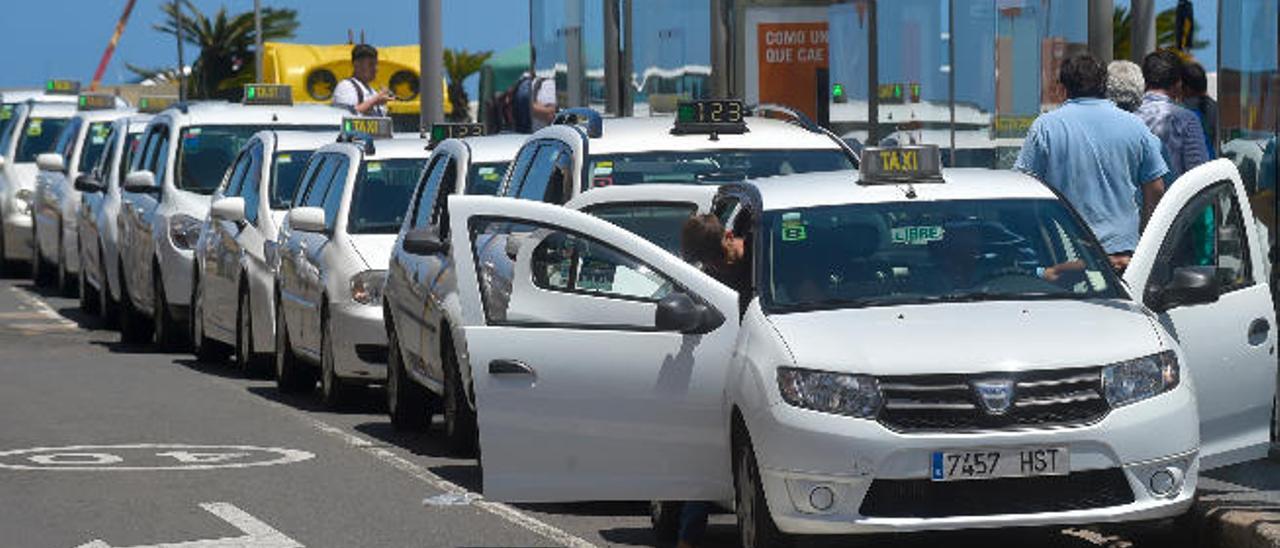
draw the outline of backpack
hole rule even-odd
[[[513,130],[520,133],[532,133],[532,103],[535,97],[535,90],[543,83],[544,79],[525,74],[505,91],[486,101],[485,108],[485,117],[488,133],[496,133],[506,130]]]

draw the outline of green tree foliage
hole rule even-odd
[[[485,51],[472,53],[464,50],[445,49],[443,53],[444,69],[447,75],[450,100],[453,112],[450,116],[450,121],[461,122],[470,121],[468,108],[469,98],[463,86],[464,81],[470,76],[480,71],[483,65],[492,55],[492,51]]]
[[[1132,15],[1129,9],[1124,7],[1116,7],[1113,16],[1113,59],[1130,59],[1131,27]],[[1170,8],[1156,14],[1156,49],[1174,48],[1176,44],[1176,8]],[[1198,37],[1193,41],[1191,50],[1200,49],[1207,46],[1208,42],[1198,38],[1201,34],[1201,26],[1197,20],[1194,25],[1193,37]]]

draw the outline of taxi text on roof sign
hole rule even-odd
[[[257,83],[253,84],[246,84],[244,92],[243,104],[248,105],[292,105],[293,103],[291,86],[286,84],[264,84]]]
[[[348,137],[363,138],[391,138],[393,129],[392,119],[388,117],[344,117],[342,123],[342,133]]]
[[[139,98],[138,107],[138,111],[144,113],[149,113],[151,114],[158,113],[172,106],[178,101],[177,97],[169,96],[148,96]]]
[[[55,79],[47,81],[45,92],[49,94],[70,95],[75,95],[79,93],[80,87],[80,82],[75,80],[66,80]]]
[[[81,94],[78,99],[78,110],[98,110],[111,109],[115,107],[115,100],[114,96],[103,94]]]
[[[747,132],[745,119],[746,109],[741,100],[704,100],[682,101],[677,104],[677,114],[673,134],[693,134],[708,133],[738,134]]]
[[[889,148],[868,147],[862,152],[861,179],[864,184],[872,184],[878,182],[941,182],[941,168],[940,151],[936,145],[917,145]]]
[[[443,140],[453,138],[462,138],[484,136],[486,132],[484,124],[468,123],[451,123],[447,124],[435,124],[430,127],[430,142],[433,146]]]

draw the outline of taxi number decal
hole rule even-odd
[[[880,150],[881,167],[883,171],[890,172],[913,173],[919,171],[919,162],[918,151],[914,150]]]
[[[277,163],[281,164],[290,163],[292,162],[291,154],[279,154],[277,157]]]
[[[382,166],[381,162],[368,162],[366,165],[368,173],[380,173],[382,170]]]
[[[42,120],[32,120],[28,127],[27,132],[28,137],[38,137],[43,134],[42,124]]]
[[[0,108],[0,120],[10,120],[13,116],[13,107],[9,105],[6,105],[2,108]]]
[[[940,226],[905,226],[891,229],[892,241],[894,244],[905,245],[924,245],[930,242],[944,240],[945,230]]]

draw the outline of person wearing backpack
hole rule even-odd
[[[394,97],[386,90],[374,90],[369,84],[376,78],[378,57],[377,49],[364,43],[355,45],[352,49],[353,76],[338,83],[334,90],[332,105],[353,111],[355,114],[371,116],[386,116],[386,103]]]

